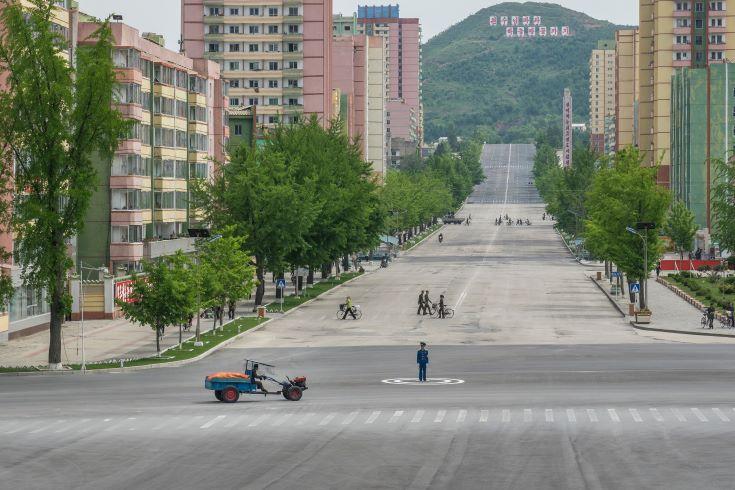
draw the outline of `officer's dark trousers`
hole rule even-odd
[[[419,381],[426,381],[426,371],[427,365],[423,364],[419,364]]]

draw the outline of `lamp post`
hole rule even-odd
[[[195,347],[199,347],[203,346],[203,342],[200,339],[201,298],[201,279],[200,256],[201,245],[210,243],[220,239],[223,235],[215,235],[213,237],[197,242],[196,249],[196,261],[197,269],[196,273],[197,283],[197,307],[196,330],[196,337],[194,345]]]
[[[642,276],[644,292],[643,297],[641,303],[641,309],[645,309],[648,297],[647,284],[648,269],[647,254],[647,241],[646,237],[631,227],[626,227],[626,231],[632,234],[636,235],[642,239],[644,248],[644,257],[643,276]]]

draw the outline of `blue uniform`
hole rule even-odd
[[[428,351],[424,349],[420,349],[417,353],[417,362],[419,366],[419,381],[426,381],[426,368],[429,362]]]

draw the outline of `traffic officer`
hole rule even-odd
[[[429,354],[425,342],[420,342],[420,348],[417,352],[417,363],[419,366],[419,382],[426,382],[426,369],[429,362]]]

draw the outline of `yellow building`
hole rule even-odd
[[[615,57],[616,75],[615,105],[616,109],[615,125],[616,135],[616,149],[621,149],[627,146],[638,146],[638,115],[639,93],[639,35],[638,28],[616,31]]]
[[[590,116],[590,143],[593,149],[602,154],[608,154],[615,150],[615,81],[616,77],[615,66],[615,41],[599,41],[597,49],[592,50],[589,62],[590,76],[590,96],[589,100]]]

